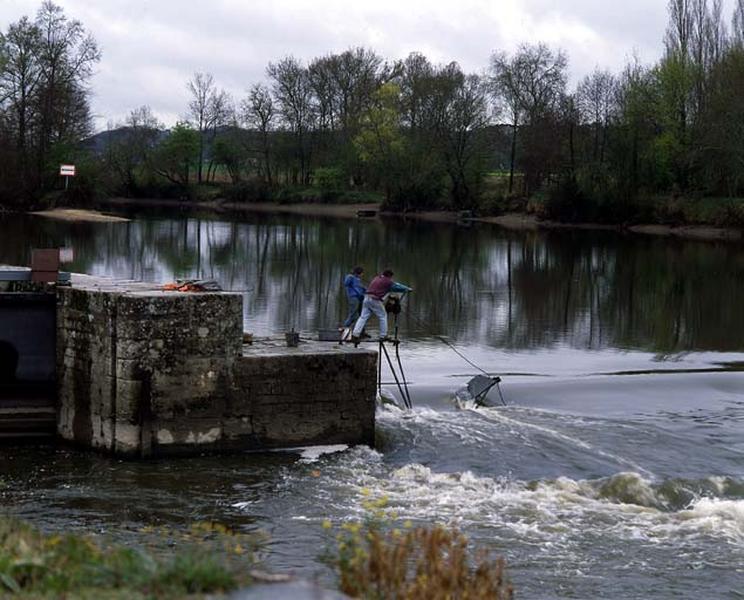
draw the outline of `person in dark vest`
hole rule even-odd
[[[404,293],[413,291],[412,288],[393,280],[394,271],[387,269],[371,281],[366,291],[362,305],[362,312],[354,327],[352,334],[352,340],[357,343],[368,320],[373,314],[379,319],[380,338],[381,342],[387,340],[387,315],[384,303],[385,296],[389,293]]]
[[[348,304],[348,314],[342,326],[341,331],[352,326],[361,313],[364,297],[366,290],[362,283],[361,277],[364,271],[362,267],[357,266],[346,276],[343,283],[347,298]]]

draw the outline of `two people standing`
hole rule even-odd
[[[386,269],[372,280],[364,292],[361,307],[361,315],[356,321],[352,334],[352,340],[357,344],[367,322],[373,314],[378,318],[380,326],[380,340],[387,341],[387,314],[384,303],[384,298],[390,293],[404,293],[411,292],[412,288],[393,280],[393,270]]]

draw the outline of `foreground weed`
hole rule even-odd
[[[467,538],[456,529],[439,526],[414,528],[407,522],[402,529],[392,527],[390,520],[396,516],[385,512],[386,498],[364,502],[368,517],[361,523],[345,523],[337,532],[335,543],[325,558],[337,574],[341,591],[353,597],[374,600],[416,600],[425,598],[432,600],[458,599],[467,600],[505,600],[513,598],[513,590],[506,577],[504,559],[492,560],[486,552],[469,553]],[[335,529],[327,520],[323,526],[328,531]]]
[[[231,561],[226,559],[211,546],[187,545],[171,558],[155,558],[147,552],[119,546],[105,547],[87,537],[72,535],[45,535],[25,523],[10,519],[0,519],[0,596],[17,595],[36,598],[78,597],[83,598],[181,598],[189,595],[226,592],[249,583],[248,571],[251,563],[251,553],[242,549],[235,536],[224,527],[212,524],[194,526],[188,538],[226,539],[224,545],[232,549]],[[241,559],[240,564],[233,562],[238,554]]]

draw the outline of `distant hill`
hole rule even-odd
[[[81,142],[81,146],[85,149],[97,155],[103,155],[110,145],[126,140],[131,128],[124,126],[94,134]],[[244,129],[228,125],[219,127],[216,132],[218,136],[230,134],[236,135],[249,140],[258,136],[255,131]],[[157,144],[167,137],[171,133],[169,129],[158,131]],[[211,147],[212,131],[204,133],[207,149]]]
[[[126,140],[128,135],[132,127],[118,127],[118,128],[105,131],[95,134],[81,141],[82,147],[96,155],[103,155],[111,144],[120,142]],[[169,130],[163,130],[158,132],[158,136],[157,141],[159,142],[166,138],[169,134]]]
[[[486,149],[486,161],[488,170],[500,170],[508,167],[511,139],[511,127],[503,125],[492,125],[481,130],[482,140]],[[125,141],[131,127],[119,127],[92,135],[81,142],[82,147],[99,156],[105,154],[110,144]],[[260,136],[258,131],[228,125],[217,128],[217,137],[228,135],[240,140],[246,148],[252,148],[258,151],[261,146]],[[207,158],[211,153],[212,131],[205,132],[205,154]],[[274,139],[274,144],[280,144],[285,143],[284,137],[287,132],[275,131],[269,135]],[[164,140],[170,133],[169,128],[158,132],[157,142]]]

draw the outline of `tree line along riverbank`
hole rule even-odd
[[[709,0],[669,1],[669,22],[662,36],[662,57],[654,64],[643,64],[634,58],[618,73],[599,68],[569,86],[569,57],[561,50],[540,43],[523,45],[509,54],[494,48],[480,75],[466,72],[455,62],[436,64],[420,53],[389,60],[370,48],[358,47],[305,60],[289,55],[268,62],[264,82],[247,83],[247,96],[233,99],[208,72],[196,72],[184,85],[189,97],[181,122],[165,126],[147,104],[137,107],[121,122],[93,135],[89,102],[93,70],[103,57],[91,32],[53,3],[45,2],[36,14],[7,26],[0,49],[0,205],[25,209],[56,205],[86,206],[108,197],[151,198],[235,203],[322,204],[379,202],[385,212],[469,211],[485,217],[521,212],[549,222],[632,226],[637,224],[696,225],[732,228],[744,227],[744,148],[740,128],[744,115],[744,6],[738,2],[732,15],[724,14],[721,3]],[[65,194],[58,171],[60,163],[74,163],[78,171]]]

